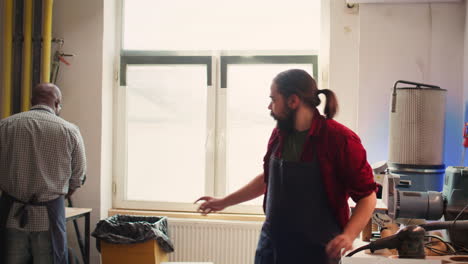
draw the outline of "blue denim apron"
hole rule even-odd
[[[46,206],[49,220],[49,231],[51,236],[53,253],[53,264],[68,264],[68,259],[67,242],[66,229],[65,210],[64,197],[62,196],[50,201],[44,202],[37,202],[34,198],[28,202],[21,201],[3,192],[0,198],[0,264],[3,263],[5,255],[1,250],[4,249],[4,232],[8,218],[10,209],[14,202],[20,203],[23,205],[18,211],[17,215],[19,218],[20,226],[23,227],[28,223],[28,208],[31,206]]]
[[[330,263],[325,250],[327,243],[342,232],[341,228],[329,205],[323,184],[316,152],[312,162],[291,162],[276,158],[273,151],[269,164],[269,180],[266,201],[266,220],[262,228],[255,258],[255,264],[265,264],[310,263],[321,264]]]

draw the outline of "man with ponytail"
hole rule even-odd
[[[357,135],[341,124],[333,120],[338,108],[336,96],[332,91],[327,89],[319,90],[314,79],[304,70],[292,69],[279,73],[273,80],[270,94],[271,102],[268,108],[277,124],[270,137],[264,161],[264,171],[241,189],[223,198],[217,198],[206,196],[200,198],[195,202],[203,201],[198,210],[204,214],[222,210],[227,207],[253,199],[264,194],[264,207],[266,218],[260,237],[255,258],[255,264],[318,263],[319,264],[336,263],[343,253],[352,248],[352,243],[370,219],[376,203],[376,184],[373,179],[373,172],[366,159],[366,153]],[[317,109],[320,103],[319,94],[325,94],[326,100],[323,117]],[[356,203],[356,208],[350,218],[348,200],[350,196]]]

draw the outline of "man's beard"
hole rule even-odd
[[[287,133],[285,134],[289,134],[294,131],[295,127],[295,115],[297,110],[294,110],[288,107],[287,107],[285,111],[284,117],[280,118],[277,116],[272,112],[270,114],[277,122],[277,128],[281,131]]]

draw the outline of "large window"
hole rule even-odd
[[[155,1],[132,0],[123,2],[123,33],[117,108],[118,112],[117,129],[115,207],[126,208],[184,211],[193,211],[196,207],[192,202],[201,195],[223,196],[236,190],[262,172],[262,162],[268,140],[275,123],[269,114],[268,106],[271,81],[276,74],[289,68],[302,68],[317,78],[320,10],[319,0],[270,1]],[[243,205],[230,208],[226,212],[241,213],[260,213],[261,197]]]

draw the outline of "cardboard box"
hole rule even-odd
[[[115,244],[107,243],[101,240],[101,252],[102,264],[133,264],[137,263],[152,264],[162,264],[160,263],[168,261],[168,254],[161,249],[155,240],[151,240],[143,243],[131,244]]]

